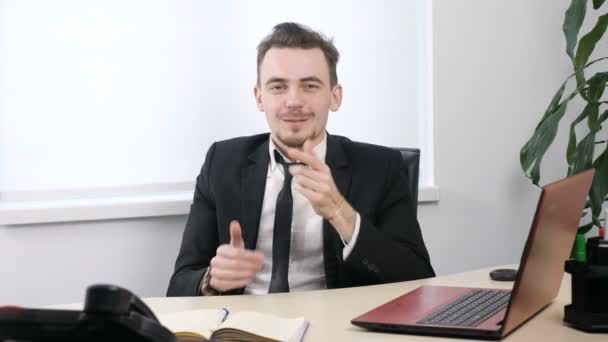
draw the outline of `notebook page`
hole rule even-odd
[[[193,310],[170,313],[158,315],[159,321],[170,330],[175,333],[182,332],[193,332],[201,335],[207,339],[211,334],[212,330],[216,330],[220,323],[225,319],[228,314],[227,309],[199,309],[197,310]]]
[[[308,323],[303,317],[295,318],[286,318],[255,312],[244,312],[239,312],[231,313],[229,317],[219,326],[220,329],[227,328],[242,330],[247,332],[274,340],[281,341],[299,341],[302,334],[304,333]]]

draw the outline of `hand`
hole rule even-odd
[[[295,177],[297,190],[310,201],[316,213],[331,222],[342,238],[348,243],[351,239],[354,229],[356,218],[356,213],[339,191],[334,181],[329,168],[324,162],[315,157],[312,144],[307,140],[303,146],[303,152],[296,149],[288,149],[287,154],[290,159],[296,161],[301,161],[308,166],[291,166],[289,171]]]
[[[216,256],[211,259],[210,281],[209,285],[213,288],[222,292],[234,289],[246,287],[253,281],[256,274],[262,269],[264,256],[260,251],[245,250],[241,232],[241,227],[238,221],[232,221],[230,224],[230,231],[231,239],[229,244],[222,245],[217,249]]]

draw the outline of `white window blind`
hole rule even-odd
[[[0,0],[0,224],[186,213],[194,182],[208,147],[216,140],[268,131],[264,115],[256,110],[252,89],[256,78],[256,45],[278,22],[291,21],[302,23],[333,38],[341,54],[338,70],[339,81],[344,87],[344,102],[340,111],[330,114],[328,131],[362,141],[383,145],[422,148],[420,188],[433,187],[430,28],[430,3],[424,0],[352,1],[288,1],[268,0],[178,1],[112,0],[96,1],[60,0],[54,1]],[[90,214],[40,215],[31,208],[38,210],[79,208]],[[156,204],[144,210],[146,201]],[[173,202],[162,194],[171,194]]]

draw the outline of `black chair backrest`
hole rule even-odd
[[[418,196],[419,170],[420,158],[420,149],[416,148],[405,148],[397,147],[399,148],[394,148],[401,153],[403,161],[403,165],[406,175],[409,187],[414,208],[414,212],[417,216]]]

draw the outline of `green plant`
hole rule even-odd
[[[608,56],[589,60],[599,42],[606,44],[606,40],[602,41],[608,25],[608,13],[600,14],[593,28],[579,39],[579,33],[587,12],[588,2],[592,2],[594,11],[599,11],[606,0],[572,0],[565,14],[563,29],[566,41],[566,52],[572,62],[574,73],[564,81],[553,98],[530,139],[520,151],[520,161],[524,172],[537,186],[541,175],[540,165],[545,154],[557,135],[558,126],[567,110],[569,102],[575,99],[582,99],[584,107],[580,113],[570,124],[566,158],[568,166],[567,176],[595,167],[596,171],[583,216],[591,214],[590,222],[579,227],[579,233],[585,233],[595,226],[601,226],[602,204],[608,200],[608,144],[606,140],[599,139],[599,135],[607,130],[602,131],[602,125],[608,118],[608,101],[602,99],[608,80],[608,71],[600,71],[588,78],[585,73],[592,64],[608,59]],[[575,89],[564,97],[565,88],[571,81],[575,82]],[[581,129],[583,124],[586,124],[584,137],[578,139],[576,129]]]

